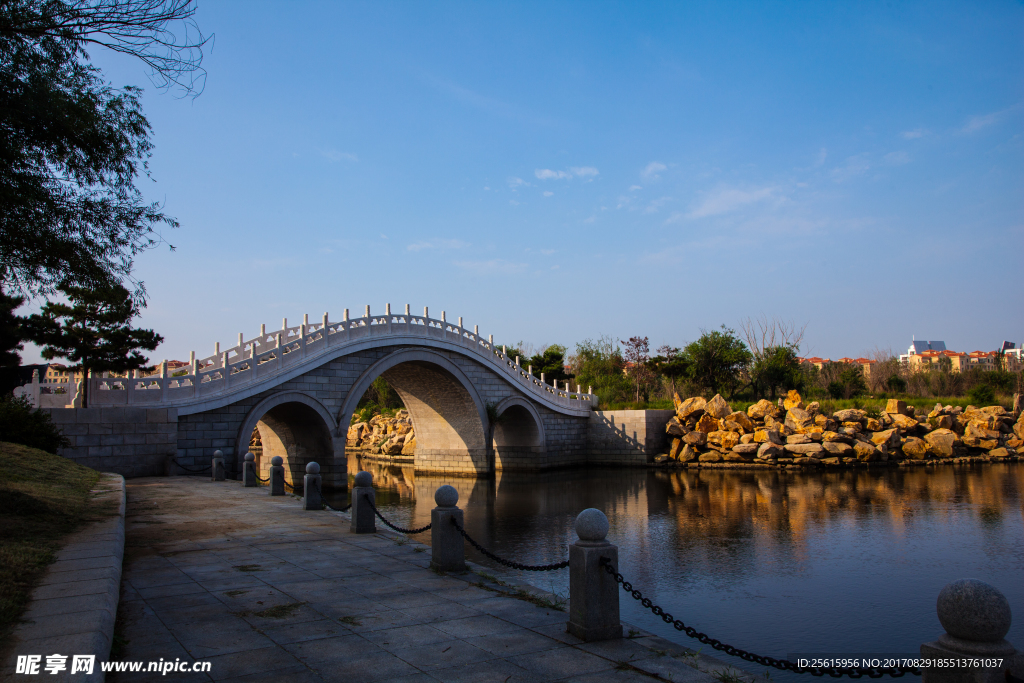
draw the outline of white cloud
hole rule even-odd
[[[644,213],[650,214],[651,213],[655,213],[666,203],[672,200],[672,198],[665,196],[652,201],[648,205],[644,210]]]
[[[564,171],[557,171],[549,169],[535,169],[535,176],[539,179],[543,180],[552,179],[570,179],[572,175]]]
[[[926,135],[927,131],[922,128],[918,128],[916,129],[902,132],[901,135],[904,139],[917,139],[922,137]]]
[[[527,269],[527,264],[523,263],[515,263],[499,259],[492,259],[483,261],[460,261],[454,262],[454,265],[466,271],[480,275],[486,275],[503,274],[508,275],[521,273]]]
[[[457,239],[434,239],[410,244],[406,247],[408,251],[418,252],[427,249],[438,249],[442,250],[459,249],[469,246],[469,244]]]
[[[833,169],[830,173],[836,182],[844,182],[867,172],[872,167],[867,154],[861,154],[848,157],[844,165]]]
[[[517,189],[522,186],[530,186],[530,183],[525,181],[518,177],[510,177],[507,181],[509,186],[513,191]]]
[[[557,250],[549,249],[544,249],[540,252],[544,255],[551,255],[557,252],[555,251]]]
[[[554,193],[551,191],[545,191],[541,194],[543,194],[543,196],[548,197],[553,196]]]
[[[389,239],[385,234],[381,233],[380,236],[381,238],[386,240]]]
[[[645,178],[659,178],[658,174],[663,171],[667,170],[667,166],[661,162],[653,161],[647,165],[641,173],[641,176]]]
[[[910,157],[905,151],[895,151],[887,154],[882,158],[888,165],[902,165],[910,162]]]
[[[320,155],[332,162],[337,162],[345,160],[354,162],[359,160],[356,154],[348,152],[342,152],[335,149],[318,149]]]
[[[691,210],[686,217],[693,219],[706,217],[730,212],[746,205],[768,199],[778,190],[774,187],[766,187],[747,190],[726,187],[715,190],[706,196],[701,203]],[[673,222],[680,219],[682,215],[674,213],[666,222]]]
[[[961,130],[965,133],[972,133],[998,123],[1012,113],[1024,107],[1024,103],[1018,103],[1002,110],[983,115],[972,116]]]
[[[594,167],[571,167],[569,170],[577,176],[582,178],[593,177],[599,175],[598,169]]]
[[[637,185],[633,185],[629,187],[629,191],[635,191],[643,189],[642,186]]]

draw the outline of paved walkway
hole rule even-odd
[[[348,532],[348,516],[329,512],[304,512],[293,496],[270,498],[265,488],[245,489],[237,482],[210,482],[197,477],[129,479],[126,554],[119,625],[127,642],[119,660],[204,660],[212,662],[210,674],[111,674],[111,681],[171,680],[286,681],[300,683],[323,681],[414,683],[420,681],[512,683],[546,681],[679,681],[713,683],[710,673],[728,668],[721,663],[646,633],[624,640],[587,644],[565,633],[567,613],[508,596],[504,587],[473,573],[462,576],[438,575],[428,569],[430,549],[396,534],[355,535]]]

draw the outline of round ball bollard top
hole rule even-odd
[[[443,485],[436,490],[434,497],[437,506],[443,508],[451,508],[455,507],[459,499],[458,491],[452,485]]]
[[[221,450],[215,450],[213,456],[215,457],[222,458],[224,454]]]
[[[605,540],[610,527],[609,522],[605,514],[600,510],[594,508],[590,508],[581,512],[578,516],[575,522],[575,530],[581,541],[585,541],[596,542]]]
[[[244,460],[247,462],[254,462],[255,458],[254,454],[250,452],[247,452],[244,456]]]
[[[307,464],[305,469],[306,473],[312,475],[316,475],[320,473],[320,465],[315,462],[311,462]]]
[[[1008,600],[998,589],[977,579],[962,579],[946,585],[940,592],[937,601],[937,615],[942,626],[949,635],[965,640],[985,642],[994,642],[1001,641],[1009,631],[1011,624],[1011,610]]]
[[[283,458],[280,456],[274,456],[271,460],[271,465],[274,466],[279,466],[283,464]]]
[[[354,484],[358,487],[372,487],[372,474],[365,471],[361,471],[355,475]]]

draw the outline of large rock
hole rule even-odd
[[[733,451],[722,454],[723,460],[727,462],[743,463],[752,462],[754,456],[751,454]]]
[[[758,452],[759,444],[749,443],[751,444],[739,444],[733,448],[733,452],[742,454],[747,455],[752,455]]]
[[[408,456],[415,455],[416,444],[416,440],[414,434],[411,438],[407,438],[403,446],[401,453],[404,456]]]
[[[908,437],[902,446],[903,453],[908,457],[915,460],[922,460],[927,459],[930,450],[928,444],[925,440],[915,437]]]
[[[699,454],[693,446],[689,444],[685,444],[678,457],[679,462],[688,463],[696,460]]]
[[[883,431],[877,432],[871,435],[871,442],[880,447],[885,446],[891,449],[899,446],[901,442],[899,433],[897,429],[891,429]]]
[[[824,450],[835,456],[842,457],[852,457],[855,451],[853,447],[845,443],[830,441],[826,441],[821,444]]]
[[[721,419],[725,418],[733,412],[726,401],[721,396],[717,394],[711,400],[707,402],[704,408],[706,413],[717,419]]]
[[[907,405],[905,401],[894,399],[888,399],[884,412],[891,414],[896,414],[907,415]]]
[[[924,440],[928,444],[930,452],[937,457],[944,458],[954,457],[954,448],[958,440],[957,434],[948,429],[937,429],[924,436]]]
[[[811,443],[812,441],[811,437],[805,434],[797,434],[786,437],[786,444],[804,444]]]
[[[1018,439],[1024,439],[1024,421],[1020,420],[1015,424],[1013,428],[1013,432]],[[1022,413],[1022,417],[1024,417],[1024,413]]]
[[[882,431],[882,424],[879,419],[867,417],[864,421],[864,429],[868,431]]]
[[[784,450],[791,453],[808,456],[820,453],[824,450],[820,444],[814,443],[807,444],[787,444],[784,446]]]
[[[695,430],[703,432],[706,434],[714,431],[718,431],[719,427],[718,420],[713,417],[708,413],[704,413],[697,422],[695,426]]]
[[[881,454],[877,447],[872,444],[869,444],[858,440],[853,445],[853,446],[857,459],[863,462],[869,462],[876,461],[881,459]]]
[[[897,413],[897,414],[892,415],[894,426],[902,430],[915,430],[919,425],[918,421],[912,417]]]
[[[802,399],[799,393],[795,390],[790,390],[783,402],[783,407],[786,411],[790,411],[793,408],[797,408],[802,409],[803,407]]]
[[[837,411],[832,416],[839,422],[852,422],[861,423],[866,417],[866,411],[851,408]]]
[[[707,435],[707,440],[709,444],[713,444],[718,446],[725,450],[731,450],[739,444],[739,435],[734,432],[728,431],[721,430],[712,432]]]
[[[1010,452],[1005,448],[1001,447],[1002,448],[996,448],[989,451],[988,454],[991,457],[1004,458],[1009,456]]]
[[[775,405],[766,399],[761,399],[756,403],[747,408],[747,414],[749,418],[757,420],[764,420],[765,417],[769,415],[774,415],[777,409]]]
[[[668,452],[669,457],[673,460],[678,460],[680,454],[686,444],[682,440],[681,438],[673,438],[672,441],[669,453]]]
[[[827,442],[852,443],[852,437],[844,433],[840,433],[833,431],[827,431],[822,434],[822,441]]]
[[[706,401],[701,397],[692,397],[681,402],[676,411],[680,420],[685,420],[692,416],[699,416],[705,410]]]
[[[689,431],[676,415],[670,419],[666,425],[666,433],[671,436],[683,436]]]
[[[783,440],[778,431],[774,429],[762,429],[754,431],[753,438],[754,442],[759,443],[771,443],[781,445]]]
[[[707,441],[707,433],[699,430],[695,430],[688,433],[682,437],[684,442],[692,446],[704,446]]]
[[[727,419],[719,420],[720,426],[720,430],[731,431],[741,435],[745,433],[745,431],[739,423]]]
[[[761,444],[757,452],[757,457],[761,459],[773,459],[779,457],[783,452],[781,447],[772,443],[766,442]]]
[[[796,433],[803,433],[808,431],[815,426],[814,419],[809,413],[797,407],[789,408],[786,416],[785,425]]]
[[[738,424],[747,432],[753,432],[756,428],[749,418],[746,413],[739,411],[729,414],[725,419],[728,421],[732,421]]]
[[[698,458],[698,462],[710,462],[708,463],[720,462],[723,460],[722,456],[718,452],[713,451],[701,454]]]

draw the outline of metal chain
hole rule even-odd
[[[662,620],[692,638],[715,649],[757,664],[798,673],[808,673],[818,677],[826,675],[836,678],[844,676],[859,678],[866,676],[870,678],[880,678],[886,675],[893,677],[902,677],[908,672],[921,676],[921,668],[908,666],[890,667],[802,667],[792,661],[757,655],[721,642],[704,634],[676,619],[637,590],[616,571],[608,557],[602,557],[600,563],[624,590]]]
[[[377,517],[379,517],[383,523],[392,529],[401,533],[408,534],[417,534],[429,530],[433,524],[429,524],[419,529],[407,529],[394,525],[382,516],[368,496],[366,498],[367,502]]]
[[[293,492],[295,491],[295,487],[292,485],[288,484],[288,482],[283,480],[282,482],[284,486],[291,490]]]
[[[204,467],[197,469],[188,467],[183,465],[174,458],[174,463],[179,467],[188,472],[200,473],[210,469],[213,465],[208,465]]]
[[[328,503],[327,502],[322,493],[317,482],[314,481],[313,485],[317,492],[323,505],[329,509],[333,511],[340,512],[345,512],[351,508],[351,503],[343,508],[339,509],[335,508]]]
[[[470,544],[487,557],[501,564],[518,570],[531,571],[546,571],[555,570],[567,567],[570,564],[568,560],[554,564],[542,565],[525,565],[504,559],[494,554],[479,544],[471,537],[466,532],[458,523],[453,516],[450,522]]]

